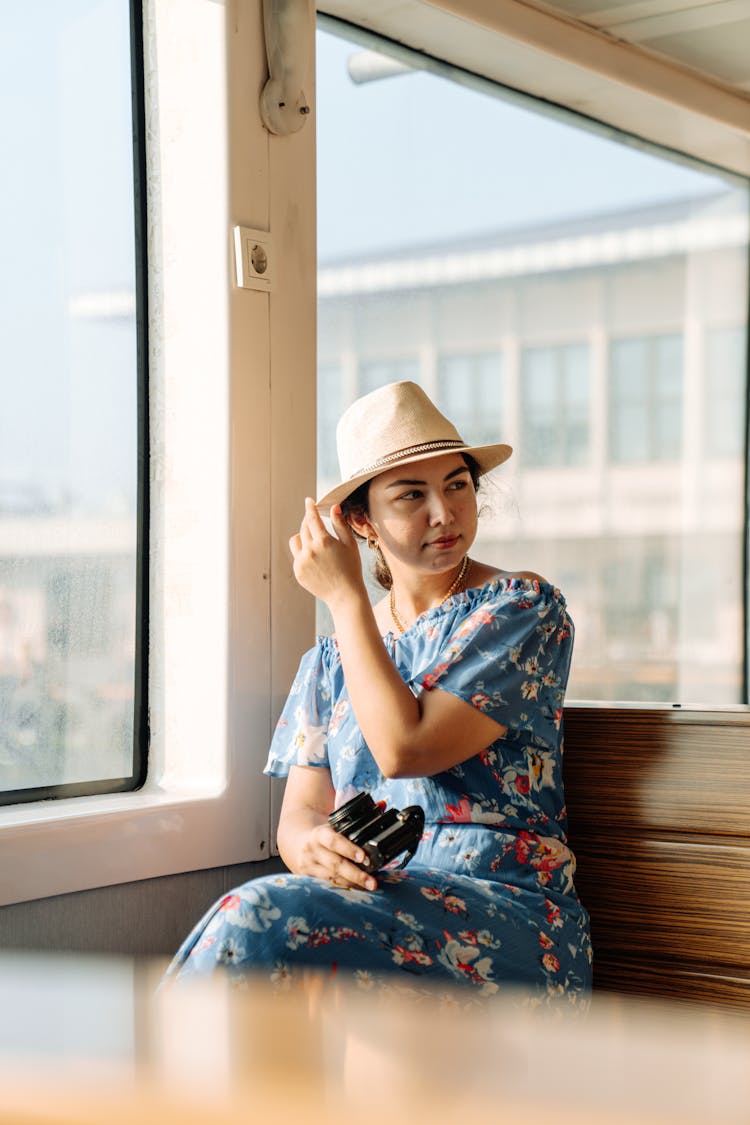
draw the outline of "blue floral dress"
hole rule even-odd
[[[562,711],[574,631],[561,593],[550,584],[517,578],[499,579],[457,595],[421,616],[402,636],[387,635],[383,641],[400,674],[415,694],[436,689],[447,691],[497,720],[508,731],[475,757],[428,778],[385,779],[364,740],[350,705],[335,638],[323,637],[304,655],[274,736],[265,772],[283,778],[295,764],[329,769],[335,787],[337,807],[362,789],[398,808],[418,803],[425,810],[426,828],[414,858],[405,869],[381,871],[376,892],[337,888],[316,877],[287,874],[258,878],[228,894],[213,907],[184,942],[170,968],[170,975],[202,974],[222,966],[234,973],[262,969],[278,984],[290,980],[301,966],[347,970],[363,988],[392,981],[394,972],[408,975],[413,984],[459,983],[483,998],[520,986],[531,1001],[560,996],[578,1003],[590,990],[591,956],[588,916],[573,888],[575,861],[567,843],[562,774]]]

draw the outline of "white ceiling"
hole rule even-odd
[[[535,3],[536,7],[552,12],[564,13],[615,38],[629,42],[691,67],[731,87],[750,93],[750,0],[609,0],[608,4],[600,0],[555,0],[554,3]]]
[[[364,0],[316,0],[321,11],[496,82],[509,91],[517,91],[656,144],[750,177],[750,0],[524,0]]]

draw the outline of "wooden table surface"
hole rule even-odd
[[[220,980],[156,993],[161,966],[112,958],[0,956],[0,1123],[184,1123],[286,1122],[437,1125],[475,1120],[589,1125],[750,1123],[750,1018],[693,1006],[596,997],[587,1016],[519,1008],[503,995],[484,1007],[463,1008],[463,993],[418,999],[397,989],[385,996],[311,978],[281,992],[255,980],[239,992]]]

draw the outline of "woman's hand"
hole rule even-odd
[[[313,828],[307,835],[300,850],[296,871],[300,874],[311,875],[324,879],[335,886],[367,890],[375,890],[377,886],[376,879],[358,866],[366,859],[364,851],[326,823]]]
[[[336,504],[330,512],[335,537],[328,532],[313,500],[308,497],[305,501],[305,514],[298,534],[290,538],[289,545],[294,561],[294,574],[301,586],[314,596],[321,599],[330,605],[331,600],[351,592],[365,593],[357,541],[343,517],[340,506]]]
[[[290,770],[284,794],[277,837],[280,854],[289,869],[296,874],[312,875],[338,886],[369,890],[376,890],[377,884],[373,876],[356,865],[365,861],[364,851],[330,826],[328,816],[335,804],[335,793],[330,772],[326,767],[294,766]]]

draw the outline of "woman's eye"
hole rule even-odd
[[[399,499],[406,500],[412,500],[420,498],[422,495],[421,491],[414,489],[404,493],[399,496]]]
[[[453,490],[459,490],[467,488],[467,481],[463,479],[461,479],[450,482],[449,488]]]

